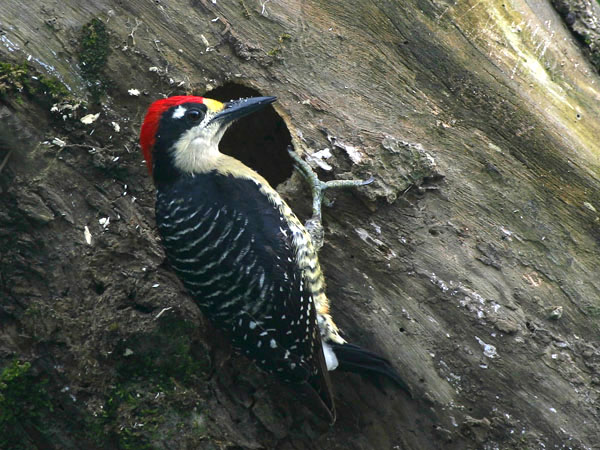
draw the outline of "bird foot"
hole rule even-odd
[[[307,230],[311,236],[314,246],[317,251],[322,247],[324,239],[324,231],[322,225],[322,215],[321,208],[324,201],[324,190],[332,188],[340,188],[362,186],[370,184],[374,181],[373,177],[366,180],[333,180],[325,182],[321,181],[317,175],[307,162],[302,159],[289,145],[288,147],[288,153],[295,163],[295,167],[304,177],[310,185],[313,199],[312,207],[313,211],[312,217],[308,219],[305,225]]]

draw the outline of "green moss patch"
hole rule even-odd
[[[88,88],[93,97],[97,99],[105,90],[105,77],[103,72],[107,62],[109,50],[109,36],[104,23],[99,18],[94,18],[83,26],[81,32],[79,56],[81,74],[88,84]]]
[[[28,85],[29,78],[28,73],[28,68],[26,64],[12,64],[5,62],[0,62],[0,94],[4,95],[13,91],[23,91]]]
[[[45,388],[47,381],[39,379],[30,372],[30,363],[14,360],[0,372],[0,448],[10,448],[14,450],[36,448],[31,441],[33,436],[46,434],[42,418],[53,410],[52,404]]]
[[[48,104],[54,103],[65,99],[69,94],[67,87],[58,79],[54,77],[40,74],[32,67],[25,63],[20,63],[0,62],[0,97],[5,98],[13,98],[17,101],[24,96],[28,97],[37,103]]]
[[[133,338],[120,346],[119,353],[124,356],[117,368],[120,381],[128,381],[138,379],[152,380],[155,384],[159,384],[165,389],[169,389],[174,382],[183,383],[188,383],[194,380],[197,376],[207,372],[209,362],[200,360],[192,353],[191,336],[195,330],[196,324],[177,319],[162,320],[157,332],[150,336],[142,335]]]
[[[137,335],[120,344],[114,352],[120,357],[116,367],[116,383],[108,392],[102,414],[90,428],[97,445],[106,445],[107,436],[112,445],[125,449],[152,449],[157,440],[177,440],[183,430],[185,436],[193,436],[195,444],[205,437],[201,416],[201,398],[197,390],[207,376],[209,365],[209,358],[194,350],[192,345],[196,324],[178,319],[164,319],[154,333]]]

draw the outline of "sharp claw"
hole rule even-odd
[[[375,178],[372,176],[366,180],[362,181],[362,186],[371,184],[372,183],[375,181]]]

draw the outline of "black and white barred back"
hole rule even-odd
[[[321,371],[325,371],[314,300],[296,260],[292,232],[279,211],[265,195],[247,195],[250,190],[258,191],[257,183],[252,180],[233,177],[216,172],[180,176],[171,182],[158,185],[156,208],[157,224],[171,265],[203,312],[216,326],[230,333],[234,347],[255,361],[264,370],[277,374],[284,380],[294,382],[308,381]]]

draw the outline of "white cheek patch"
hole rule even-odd
[[[216,124],[212,126],[206,126],[204,122],[184,132],[179,138],[171,150],[174,156],[174,164],[181,170],[189,173],[204,172],[215,168],[215,161],[219,156],[218,144],[222,133]],[[205,119],[207,122],[210,118]]]
[[[208,111],[200,124],[194,126],[183,132],[171,149],[174,157],[174,163],[176,167],[185,172],[189,173],[206,172],[215,169],[219,157],[223,156],[219,151],[218,146],[221,139],[227,128],[217,123],[210,123],[216,114]],[[172,118],[181,118],[188,111],[181,105],[173,111]]]
[[[187,110],[187,109],[180,105],[174,111],[172,117],[174,119],[178,119],[182,118]]]

